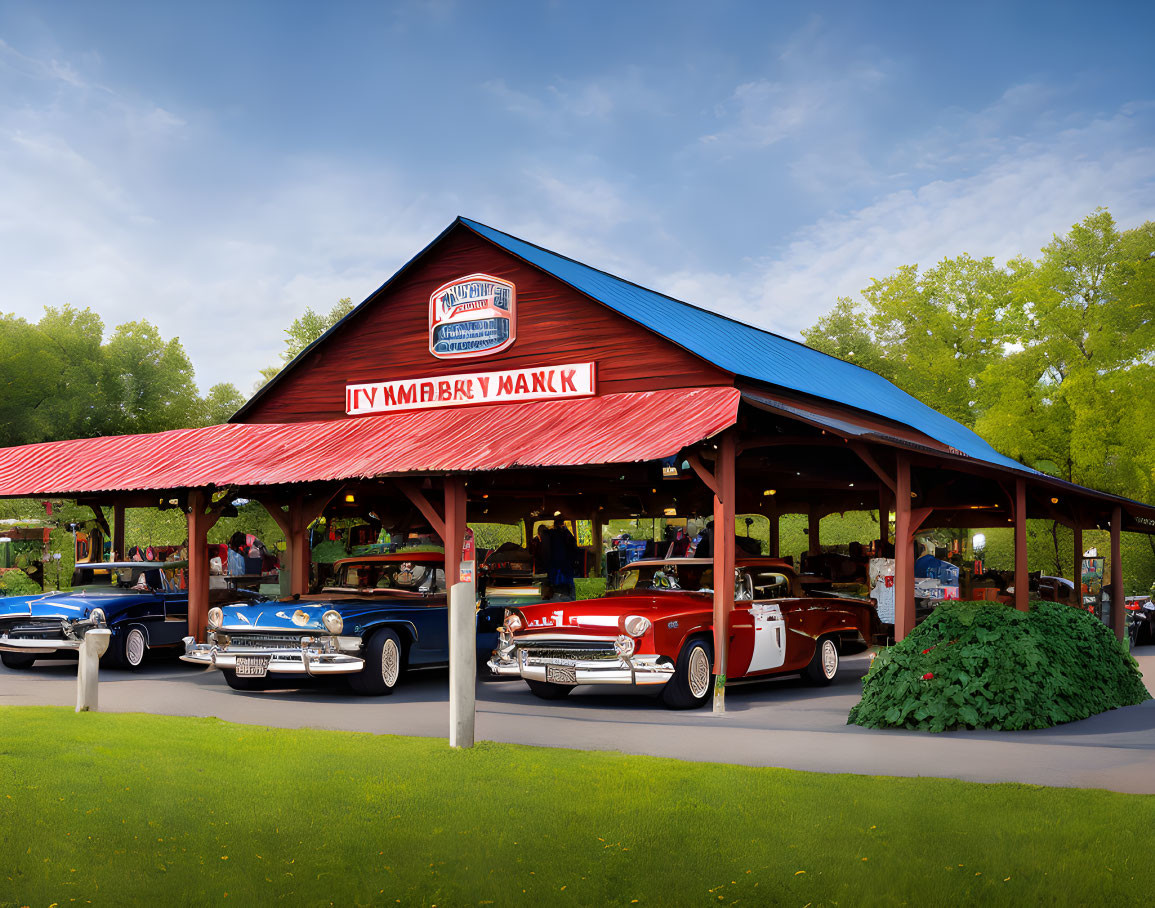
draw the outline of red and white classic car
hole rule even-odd
[[[713,656],[713,561],[684,558],[633,562],[618,575],[617,588],[602,598],[573,602],[543,602],[507,610],[489,667],[497,676],[521,676],[538,697],[559,700],[580,684],[662,685],[660,700],[671,709],[693,708],[704,704],[711,693]],[[837,671],[840,652],[865,650],[878,628],[877,612],[870,601],[803,591],[791,566],[775,558],[739,558],[735,575],[735,607],[730,620],[727,680],[795,673],[818,685],[830,684]]]

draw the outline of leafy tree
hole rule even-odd
[[[57,355],[41,332],[25,320],[11,315],[0,315],[0,440],[0,445],[8,446],[45,440],[50,430],[48,415],[41,407],[51,396],[59,363]]]
[[[112,430],[115,434],[144,433],[196,425],[201,410],[192,365],[178,339],[163,341],[156,327],[145,321],[125,323],[119,327],[104,348],[105,362],[104,386],[106,398],[111,405],[115,421]]]
[[[59,308],[47,307],[37,327],[54,351],[57,363],[51,382],[51,392],[40,406],[47,421],[49,438],[86,437],[108,433],[111,423],[109,409],[104,399],[102,342],[104,326],[100,316],[88,309],[76,309],[68,304]]]
[[[869,313],[847,297],[840,297],[828,315],[819,318],[815,325],[801,332],[805,341],[812,348],[871,370],[893,382],[897,379],[891,362],[885,357],[883,349],[872,333]]]
[[[307,347],[348,314],[354,308],[350,297],[341,298],[326,314],[317,313],[310,307],[285,330],[285,350],[281,353],[282,364],[278,366],[271,366],[260,370],[261,379],[257,382],[255,390],[267,383]]]
[[[1150,296],[1155,264],[1155,224],[1120,233],[1108,211],[1098,210],[1044,248],[1037,266],[1021,277],[1016,287],[1026,319],[1016,350],[989,364],[981,379],[990,392],[990,405],[975,427],[996,446],[1027,463],[1075,482],[1141,499],[1149,497],[1153,487],[1150,442],[1155,401],[1155,300]]]
[[[219,425],[225,423],[245,403],[245,399],[234,385],[230,383],[220,383],[211,387],[202,402],[201,424],[206,425]]]
[[[975,259],[963,253],[921,273],[917,265],[905,265],[888,277],[874,280],[862,293],[863,304],[860,308],[847,298],[840,299],[832,312],[802,334],[811,346],[875,371],[944,414],[971,426],[982,406],[977,377],[987,365],[1001,357],[1004,346],[1018,335],[1022,316],[1012,291],[1017,275],[1030,265],[1017,260],[1004,269],[995,265],[992,258]]]

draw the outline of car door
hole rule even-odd
[[[749,674],[781,668],[785,661],[786,639],[786,626],[779,606],[775,603],[765,603],[755,602],[750,607],[753,623],[753,650],[749,667],[747,673]]]

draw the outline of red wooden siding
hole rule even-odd
[[[590,299],[459,225],[405,274],[349,320],[279,382],[244,415],[244,422],[279,423],[344,417],[346,384],[596,360],[598,394],[671,388],[733,385],[733,376]],[[428,303],[430,294],[444,282],[479,271],[514,282],[517,294],[517,339],[509,349],[495,355],[455,361],[437,359],[428,351]]]

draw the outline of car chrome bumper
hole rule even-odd
[[[307,645],[296,648],[248,647],[231,645],[221,646],[213,643],[199,644],[190,637],[185,639],[185,653],[179,658],[189,663],[226,670],[235,670],[237,656],[257,656],[270,658],[267,670],[268,674],[301,674],[315,676],[358,673],[364,666],[364,659],[342,652],[325,652]]]
[[[5,651],[32,654],[48,654],[64,650],[79,651],[82,641],[78,639],[70,639],[62,637],[58,640],[39,638],[27,638],[0,636],[0,651]]]
[[[554,658],[521,650],[504,658],[498,651],[488,660],[487,665],[494,674],[501,677],[520,677],[527,680],[546,682],[546,669],[551,666],[573,669],[577,685],[655,685],[665,684],[674,674],[674,664],[660,661],[657,655],[637,655],[627,658],[579,660]]]

